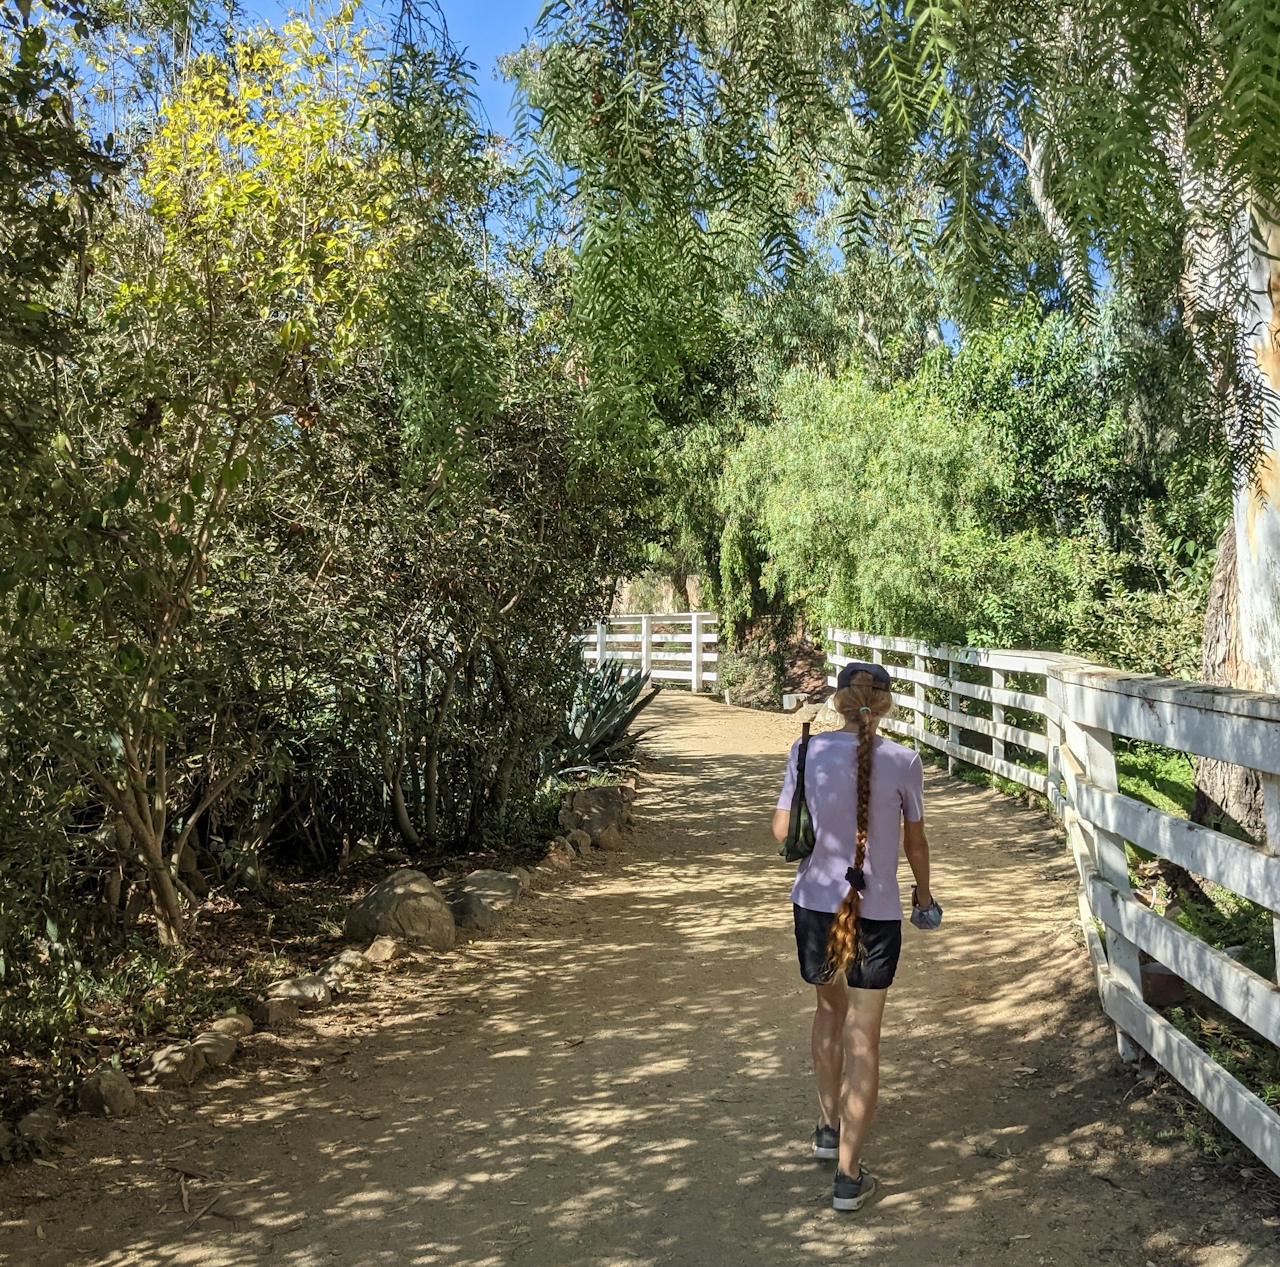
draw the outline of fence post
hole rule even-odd
[[[954,744],[960,744],[960,727],[948,721],[948,737],[950,742]],[[949,702],[948,706],[950,711],[954,713],[959,712],[959,695],[954,692],[949,692],[948,697]],[[947,675],[949,683],[954,680],[956,662],[949,659],[947,663]],[[955,774],[956,758],[948,753],[948,775]]]
[[[1062,758],[1063,730],[1061,722],[1056,722],[1046,714],[1045,725],[1048,744],[1047,761],[1047,779],[1050,790],[1049,802],[1060,817],[1065,819],[1062,785]]]
[[[1119,792],[1114,756],[1112,734],[1106,730],[1083,726],[1064,718],[1069,746],[1082,758],[1088,782],[1105,791]],[[1088,833],[1093,837],[1095,862],[1101,875],[1120,892],[1128,894],[1131,890],[1124,840],[1118,835],[1087,822]],[[1141,1001],[1143,996],[1138,946],[1108,926],[1105,931],[1105,944],[1109,966],[1114,977],[1134,997]],[[1117,1048],[1122,1059],[1128,1062],[1136,1061],[1142,1052],[1131,1037],[1117,1026]],[[1076,744],[1071,742],[1073,729],[1080,739]]]
[[[641,618],[641,673],[651,673],[652,663],[652,615],[644,614]]]
[[[607,657],[608,622],[597,622],[596,631],[596,669],[602,668]]]
[[[1273,854],[1280,853],[1280,777],[1266,773],[1260,773],[1263,797],[1266,851]],[[1273,908],[1272,915],[1273,938],[1276,947],[1277,979],[1280,982],[1280,916]]]
[[[993,735],[992,742],[993,756],[1000,760],[1005,760],[1005,745],[1003,739]],[[1004,671],[992,668],[991,672],[993,689],[1003,689],[1006,683]],[[992,721],[998,723],[1005,723],[1005,707],[992,703]]]
[[[913,695],[917,704],[914,712],[916,728],[921,732],[926,731],[926,719],[923,709],[925,686],[917,681],[914,685]],[[914,654],[914,666],[916,670],[922,673],[926,671],[926,660],[922,654]],[[916,743],[917,752],[922,751],[922,741],[917,738]]]
[[[696,612],[691,615],[691,692],[696,693],[701,692],[703,680],[703,631],[704,613]]]

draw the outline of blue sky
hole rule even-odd
[[[494,76],[497,57],[520,48],[537,19],[544,0],[437,0],[444,15],[451,39],[475,65],[476,89],[492,127],[500,133],[509,134],[511,86]],[[306,11],[306,0],[241,0],[242,11],[251,17],[278,24],[290,9]],[[399,10],[398,0],[364,0],[371,23],[379,13],[390,26]]]
[[[458,47],[466,49],[470,60],[476,64],[477,91],[488,114],[491,127],[500,132],[506,132],[511,95],[510,85],[494,77],[496,60],[501,54],[513,51],[523,44],[542,7],[542,0],[440,0],[451,38]]]

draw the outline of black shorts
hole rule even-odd
[[[902,920],[858,919],[858,927],[863,953],[862,963],[847,967],[846,976],[849,986],[862,989],[887,989],[893,982],[901,950]],[[834,913],[814,911],[793,904],[797,947],[802,977],[807,982],[814,985],[827,983],[829,979],[826,967],[826,945]]]

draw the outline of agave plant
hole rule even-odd
[[[618,759],[627,752],[640,736],[629,732],[635,719],[660,691],[655,685],[645,694],[650,674],[624,673],[622,661],[608,661],[594,673],[584,670],[567,716],[565,729],[544,755],[544,775],[562,775],[594,769]]]

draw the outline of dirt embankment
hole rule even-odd
[[[766,828],[795,721],[671,693],[656,703],[635,836],[622,854],[598,858],[523,899],[498,934],[381,979],[333,1011],[277,1035],[258,1035],[238,1066],[185,1092],[149,1092],[136,1117],[117,1123],[80,1120],[58,1167],[12,1167],[0,1180],[0,1264],[437,1264],[449,1267],[740,1267],[852,1260],[906,1267],[945,1264],[1269,1267],[1280,1262],[1275,1190],[1258,1166],[1211,1164],[1185,1144],[1154,1140],[1177,1122],[1174,1097],[1119,1065],[1079,944],[1072,873],[1051,820],[940,775],[928,774],[926,819],[947,923],[937,935],[907,929],[902,966],[887,1009],[881,1112],[865,1158],[881,1179],[882,1195],[858,1216],[830,1210],[830,1168],[807,1160],[815,1106],[806,1046],[811,993],[796,974],[787,894],[789,878]]]

